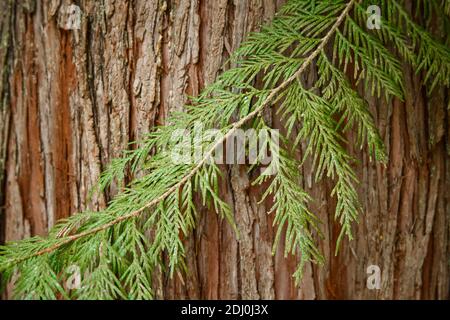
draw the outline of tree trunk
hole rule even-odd
[[[83,210],[103,208],[114,193],[114,188],[101,196],[88,200],[88,195],[106,164],[155,125],[163,123],[169,112],[183,109],[187,94],[196,95],[222,71],[227,58],[248,34],[270,20],[283,1],[271,0],[104,0],[100,1],[80,0],[0,1],[1,48],[0,166],[1,240],[14,240],[35,235],[44,235],[57,220]],[[426,96],[418,78],[405,66],[407,97],[405,102],[378,100],[360,90],[368,101],[387,148],[390,160],[386,166],[370,162],[366,150],[350,150],[360,161],[354,166],[360,180],[358,190],[364,211],[354,229],[355,240],[344,242],[338,255],[334,257],[335,241],[339,230],[334,218],[335,201],[330,195],[332,180],[314,184],[310,163],[303,166],[304,186],[314,199],[311,208],[322,220],[323,240],[318,240],[326,259],[325,266],[307,265],[302,283],[296,287],[291,276],[296,265],[297,257],[284,257],[282,245],[272,257],[271,250],[274,235],[273,216],[268,214],[270,203],[258,204],[262,191],[251,185],[251,179],[243,166],[230,166],[221,185],[222,195],[233,209],[240,234],[239,241],[229,225],[212,212],[205,210],[193,235],[186,240],[189,274],[171,279],[159,275],[155,280],[158,298],[257,299],[446,299],[449,295],[449,196],[450,184],[448,91],[438,91],[431,97]],[[370,290],[366,284],[370,264],[381,268],[381,288]],[[276,127],[279,121],[272,110],[273,123]],[[316,76],[312,70],[306,77],[311,80]]]

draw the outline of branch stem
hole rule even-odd
[[[101,226],[80,233],[65,237],[61,241],[54,245],[36,252],[28,256],[18,259],[14,259],[8,263],[16,264],[28,259],[52,252],[63,246],[76,240],[107,229],[125,220],[138,216],[145,210],[164,200],[167,197],[181,187],[195,175],[208,160],[212,156],[215,149],[235,133],[236,131],[270,105],[273,100],[287,87],[301,75],[325,47],[345,18],[349,13],[355,3],[361,0],[350,0],[344,9],[330,29],[322,39],[319,45],[303,62],[299,69],[291,76],[285,80],[278,86],[274,88],[264,101],[256,108],[244,117],[234,123],[226,134],[211,147],[203,157],[189,173],[165,192],[139,209],[125,215],[119,217]]]

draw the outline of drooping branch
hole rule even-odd
[[[203,156],[193,169],[179,181],[158,197],[150,201],[139,209],[118,217],[102,225],[89,230],[61,238],[55,243],[47,248],[42,249],[30,255],[16,259],[5,261],[4,265],[16,264],[35,257],[50,253],[69,243],[105,230],[124,221],[138,216],[148,209],[159,203],[175,192],[193,177],[208,161],[212,156],[215,150],[229,138],[233,136],[241,127],[259,114],[266,108],[294,81],[296,81],[314,60],[322,51],[332,38],[336,31],[350,12],[355,3],[361,2],[358,0],[350,0],[345,7],[329,30],[320,41],[317,47],[303,62],[296,72],[276,87],[271,90],[270,93],[260,105],[241,119],[233,123],[227,133],[213,144]]]

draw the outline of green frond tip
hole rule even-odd
[[[294,276],[298,284],[301,279],[305,263],[310,262],[323,264],[324,258],[317,247],[313,237],[314,233],[321,237],[319,226],[320,222],[318,218],[308,210],[307,203],[310,199],[309,195],[300,187],[301,178],[299,174],[299,169],[300,163],[294,160],[292,155],[287,150],[270,145],[271,150],[278,153],[279,160],[278,170],[269,186],[263,196],[264,200],[270,193],[273,197],[274,203],[270,211],[275,213],[274,224],[277,228],[272,253],[275,254],[284,230],[285,234],[284,249],[284,255],[293,254],[298,254],[300,257],[300,261]],[[260,183],[265,181],[264,176],[260,176],[255,182]],[[288,141],[282,137],[283,142]]]

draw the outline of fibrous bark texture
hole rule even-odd
[[[0,104],[0,211],[1,240],[15,240],[34,235],[44,235],[57,220],[87,209],[96,210],[104,207],[115,191],[114,187],[103,195],[88,199],[89,190],[94,186],[103,168],[133,141],[140,138],[155,125],[164,123],[169,112],[183,109],[187,94],[196,95],[225,68],[224,62],[248,34],[270,20],[283,1],[271,0],[76,0],[30,0],[8,1],[0,1],[1,63]],[[314,182],[311,166],[308,162],[301,168],[306,189],[313,197],[311,208],[322,220],[323,239],[318,241],[326,259],[325,266],[307,265],[302,283],[297,288],[291,276],[298,260],[293,256],[284,257],[282,245],[273,256],[271,250],[274,234],[273,217],[268,214],[270,203],[257,204],[263,191],[251,185],[252,178],[243,166],[230,166],[221,184],[222,196],[232,206],[240,235],[239,240],[229,225],[214,213],[204,209],[197,228],[192,236],[185,240],[189,272],[183,278],[158,275],[155,280],[158,298],[258,299],[360,299],[364,298],[447,299],[449,294],[449,197],[450,183],[448,91],[437,90],[428,98],[420,84],[420,78],[405,65],[407,96],[405,102],[376,99],[360,90],[369,103],[387,148],[390,162],[385,166],[370,161],[366,150],[350,150],[360,162],[354,165],[360,180],[358,190],[364,211],[354,229],[354,241],[344,241],[338,256],[334,255],[338,226],[334,219],[334,200],[330,195],[332,181]],[[369,265],[378,265],[381,271],[381,288],[370,290],[366,284]],[[276,128],[279,121],[273,110],[268,115]],[[315,75],[313,68],[304,78],[313,80]]]

